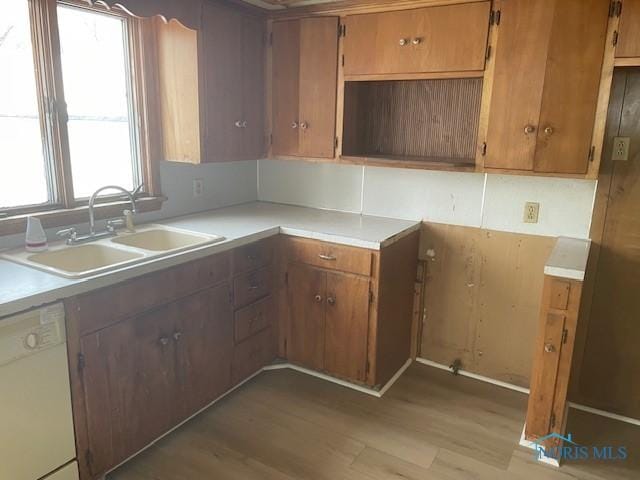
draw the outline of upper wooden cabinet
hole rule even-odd
[[[166,23],[156,20],[156,29],[159,78],[164,154],[165,160],[196,163],[262,158],[266,152],[264,118],[265,90],[264,62],[265,20],[210,2],[204,2],[202,9],[202,28],[197,33],[173,21]]]
[[[335,150],[335,132],[338,42],[338,17],[318,17],[295,20],[274,22],[272,34],[272,63],[273,67],[272,88],[272,142],[271,151],[273,155],[333,158]]]
[[[609,0],[548,0],[531,2],[527,0],[502,0],[497,4],[500,11],[495,58],[494,76],[491,94],[486,141],[485,167],[563,174],[586,174],[592,147],[592,140],[610,4]]]
[[[640,57],[640,0],[624,0],[624,2],[613,2],[617,11],[621,16],[618,31],[618,35],[615,53],[615,56],[621,58],[636,57]]]
[[[388,74],[480,71],[484,70],[489,25],[490,1],[442,6],[417,9],[347,16],[345,20],[344,63],[344,75]]]

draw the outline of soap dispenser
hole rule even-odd
[[[27,224],[25,247],[27,251],[34,252],[40,252],[48,249],[48,245],[46,235],[39,219],[35,217],[27,217]]]

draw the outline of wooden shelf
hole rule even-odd
[[[339,160],[344,163],[372,166],[397,167],[418,169],[465,172],[476,172],[475,158],[456,158],[434,157],[403,156],[385,155],[378,155],[356,156],[342,155]]]

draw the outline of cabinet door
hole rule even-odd
[[[242,44],[243,16],[237,12],[210,2],[203,2],[202,27],[201,35],[202,41],[199,46],[200,62],[202,66],[204,81],[204,100],[201,105],[204,110],[205,126],[205,161],[227,161],[242,158],[243,118]]]
[[[313,369],[322,370],[324,365],[325,308],[326,292],[326,274],[321,270],[291,263],[288,269],[287,288],[290,317],[290,329],[287,344],[287,355],[289,360]]]
[[[327,281],[324,362],[324,369],[330,373],[353,381],[364,382],[366,378],[366,370],[369,316],[369,278],[347,274],[327,272]]]
[[[544,84],[545,67],[553,17],[553,0],[511,0],[500,2],[501,20],[499,27],[498,43],[495,47],[495,65],[486,142],[487,150],[485,161],[485,167],[519,170],[532,170],[536,144],[536,132],[540,115],[540,109]]]
[[[540,172],[576,174],[586,173],[589,159],[605,45],[609,6],[609,0],[556,0],[545,77],[535,156],[534,170]]]
[[[490,1],[457,5],[451,5],[399,11],[348,16],[346,20],[345,55],[345,75],[418,73],[433,72],[476,71],[484,69],[489,19]]]
[[[264,50],[265,40],[265,23],[263,19],[251,16],[244,16],[242,34],[242,58],[243,66],[242,71],[243,123],[243,138],[242,145],[244,159],[259,159],[265,157],[265,125],[264,121],[265,111],[265,54]]]
[[[615,57],[640,57],[640,0],[624,0],[622,4],[623,5],[618,32],[619,33],[615,53]]]
[[[300,21],[300,60],[299,83],[299,120],[300,140],[299,155],[309,157],[333,158],[335,150],[336,92],[337,91],[338,17],[305,18]]]
[[[230,378],[233,342],[233,320],[229,286],[224,284],[212,289],[208,289],[177,302],[171,307],[172,315],[176,320],[172,334],[172,338],[176,345],[178,362],[176,370],[176,375],[180,388],[180,419],[186,418],[211,402],[231,386]]]
[[[173,426],[176,415],[176,406],[181,400],[175,379],[175,345],[172,340],[173,328],[172,308],[163,307],[81,338],[81,352],[84,356],[84,367],[82,371],[88,443],[91,461],[90,469],[93,475],[101,474],[123,461]]]
[[[299,155],[299,84],[300,40],[300,20],[273,22],[272,37],[272,154],[277,155]]]

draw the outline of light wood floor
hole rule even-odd
[[[484,480],[523,479],[562,480],[578,479],[593,480],[640,479],[640,428],[571,410],[568,429],[579,444],[627,444],[631,456],[627,461],[615,463],[571,463],[557,469],[533,463],[531,451],[517,447],[523,425],[527,398],[521,394],[414,363],[381,400],[290,370],[264,372],[109,476],[107,480],[223,480],[227,479],[266,480],[374,480],[381,479],[449,480],[468,479]]]

